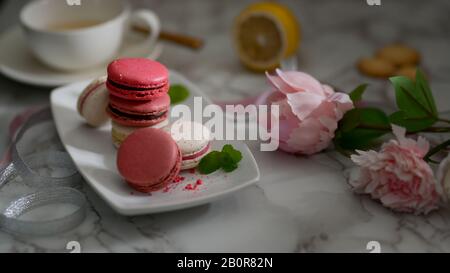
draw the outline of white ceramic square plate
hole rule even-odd
[[[227,174],[221,171],[207,176],[185,171],[180,174],[185,180],[173,184],[166,189],[148,195],[135,192],[120,177],[116,168],[116,150],[113,146],[110,135],[110,125],[96,129],[87,127],[77,112],[76,105],[78,96],[89,82],[79,82],[56,89],[51,93],[51,105],[56,126],[62,142],[84,178],[105,201],[117,212],[124,215],[136,215],[176,210],[195,206],[207,203],[225,196],[252,184],[259,180],[259,169],[251,152],[245,143],[233,141],[232,145],[243,153],[243,158],[238,169],[231,173]],[[184,104],[192,108],[194,96],[203,96],[205,102],[210,103],[202,94],[198,87],[174,71],[170,71],[171,84],[182,84],[188,87],[191,92],[191,96]],[[214,141],[212,148],[218,150],[229,142],[223,141]],[[190,184],[194,187],[199,179],[202,183],[195,189],[188,189]]]

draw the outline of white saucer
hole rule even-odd
[[[116,167],[116,152],[111,139],[111,124],[95,129],[86,125],[76,111],[77,98],[88,82],[84,81],[55,89],[51,95],[51,105],[57,130],[63,144],[73,160],[81,174],[92,188],[117,212],[124,215],[138,215],[177,210],[205,204],[224,197],[253,184],[259,180],[260,174],[256,161],[247,145],[240,141],[213,141],[212,150],[220,150],[224,145],[229,143],[242,152],[243,158],[239,164],[239,168],[229,174],[219,171],[209,175],[202,175],[185,171],[180,174],[186,180],[171,185],[168,191],[163,190],[154,193],[150,196],[136,192],[129,187],[120,176]],[[190,91],[190,96],[183,104],[193,109],[194,97],[202,96],[205,103],[210,103],[197,86],[176,72],[170,70],[170,81],[174,84],[184,84]],[[187,190],[185,186],[195,184],[200,178],[203,183],[195,190]]]
[[[58,86],[93,78],[102,75],[106,74],[105,69],[106,64],[93,69],[85,70],[77,72],[67,72],[54,70],[42,64],[29,52],[25,38],[19,26],[15,26],[0,34],[0,72],[6,76],[17,81],[33,85],[51,87]],[[129,32],[126,38],[123,46],[117,57],[145,57],[153,59],[157,59],[161,54],[163,47],[161,43],[157,43],[154,47],[149,49],[144,52],[129,52],[130,45],[142,42],[145,36]]]

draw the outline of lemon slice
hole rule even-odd
[[[263,71],[275,69],[280,63],[282,59],[289,57],[295,54],[300,44],[300,26],[296,19],[295,15],[286,7],[280,4],[273,2],[261,2],[250,5],[239,14],[235,20],[233,30],[233,36],[236,49],[243,64],[252,70],[257,71]]]

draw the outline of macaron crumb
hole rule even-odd
[[[181,176],[177,176],[177,178],[176,176],[173,182],[174,183],[179,183],[185,180],[185,177]]]
[[[199,187],[199,186],[203,185],[203,181],[200,179],[199,178],[196,182],[196,183],[189,184],[185,186],[184,190],[189,191],[196,191]]]

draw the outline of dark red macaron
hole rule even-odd
[[[152,126],[162,122],[168,118],[168,116],[170,105],[170,98],[167,93],[148,101],[138,101],[128,100],[110,95],[109,105],[107,111],[110,117],[116,122],[124,126],[143,127]]]
[[[116,60],[109,64],[107,71],[108,74],[107,87],[111,95],[130,100],[150,100],[167,93],[169,89],[169,73],[166,67],[159,62],[144,58],[126,58]]]
[[[171,183],[180,172],[181,164],[181,153],[176,143],[172,138],[170,134],[161,129],[149,128],[144,128],[136,131],[126,138],[118,150],[117,159],[117,166],[120,174],[131,187],[138,191],[146,193],[159,190]]]

